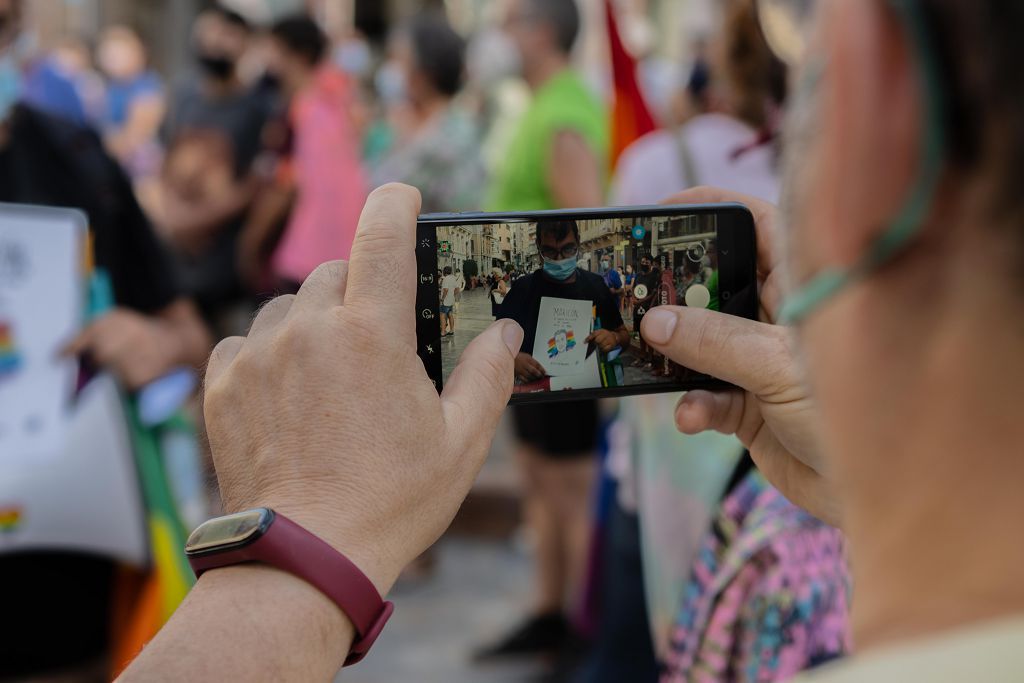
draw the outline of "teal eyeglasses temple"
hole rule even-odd
[[[917,52],[924,89],[925,111],[925,125],[922,135],[922,157],[917,179],[906,202],[888,230],[871,246],[860,262],[848,269],[837,268],[824,270],[787,298],[780,312],[780,323],[790,325],[800,323],[853,282],[870,274],[888,262],[909,246],[914,237],[918,234],[930,209],[942,175],[946,152],[946,108],[941,71],[936,47],[927,26],[918,0],[889,0],[890,4],[902,17]]]

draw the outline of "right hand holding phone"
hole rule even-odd
[[[541,364],[529,354],[521,352],[515,357],[515,374],[516,378],[529,382],[540,380],[547,376],[547,372]]]
[[[758,277],[762,286],[762,323],[703,309],[664,306],[653,308],[642,321],[643,337],[654,349],[681,365],[734,384],[742,390],[714,392],[693,390],[682,397],[675,414],[679,430],[690,435],[710,430],[735,435],[748,448],[762,473],[789,499],[828,523],[840,526],[841,509],[826,474],[828,470],[818,428],[820,421],[818,408],[805,383],[800,365],[792,350],[790,330],[774,323],[780,300],[778,261],[773,245],[773,233],[779,221],[775,206],[745,195],[712,188],[696,188],[673,197],[671,203],[741,202],[754,212],[758,250]]]

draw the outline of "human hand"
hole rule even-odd
[[[417,355],[415,321],[416,279],[410,275],[382,289],[380,272],[415,273],[415,226],[421,200],[414,189],[390,184],[371,193],[360,220],[350,263],[326,263],[309,277],[297,295],[278,298],[263,307],[247,337],[223,340],[211,356],[206,379],[205,413],[211,448],[225,507],[229,512],[262,506],[276,509],[312,531],[352,560],[385,594],[405,565],[433,543],[448,526],[475,478],[512,391],[514,356],[522,342],[523,331],[512,321],[498,321],[469,345],[440,397]]]
[[[596,342],[601,351],[607,353],[613,350],[619,346],[619,340],[617,335],[610,331],[602,329],[599,329],[590,334],[585,341],[586,345],[592,342]]]
[[[741,202],[752,210],[756,226],[763,323],[702,309],[663,306],[652,309],[642,321],[643,337],[651,346],[678,364],[737,385],[741,391],[691,391],[682,398],[676,410],[677,427],[684,433],[694,434],[709,430],[735,435],[750,451],[761,472],[788,498],[830,524],[840,524],[841,510],[830,481],[819,432],[819,411],[805,384],[800,366],[792,351],[790,331],[773,323],[781,300],[778,256],[773,248],[774,232],[778,223],[777,209],[768,203],[736,193],[709,188],[696,188],[672,198],[671,203],[708,203],[728,201]]]
[[[547,376],[547,372],[541,364],[530,355],[525,353],[518,353],[515,358],[515,377],[527,381],[534,381],[542,379]]]
[[[129,390],[136,390],[161,377],[173,369],[175,362],[182,354],[180,340],[167,323],[156,317],[149,317],[124,308],[116,308],[87,326],[65,350],[66,355],[79,355],[88,354],[95,363],[113,372]]]

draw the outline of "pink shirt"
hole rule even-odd
[[[292,167],[297,196],[290,220],[273,258],[273,273],[281,278],[301,283],[321,263],[332,260],[349,259],[360,214],[367,196],[367,182],[360,160],[357,138],[351,121],[349,85],[344,76],[330,67],[324,67],[317,74],[311,86],[295,97],[290,114],[294,137]]]

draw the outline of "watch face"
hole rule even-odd
[[[206,522],[193,531],[186,543],[185,549],[187,554],[195,555],[210,551],[217,551],[243,545],[262,536],[273,521],[274,513],[267,508],[259,508],[214,519]]]

